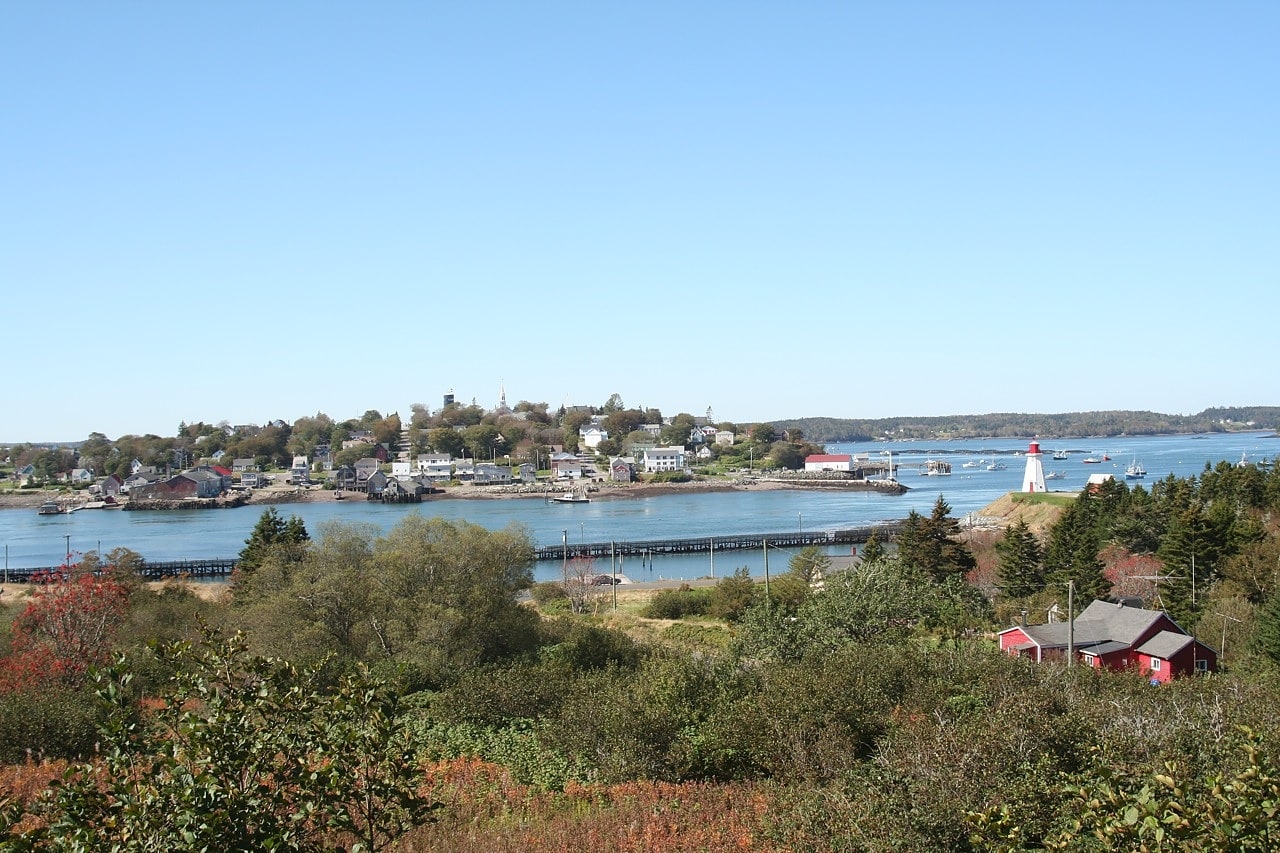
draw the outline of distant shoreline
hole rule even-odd
[[[848,481],[800,480],[790,481],[775,479],[752,478],[744,480],[696,480],[684,483],[622,483],[606,481],[586,483],[590,500],[614,500],[696,492],[765,491],[790,490],[839,490],[889,492],[885,487],[874,485],[875,481],[855,480]],[[548,492],[546,484],[531,486],[513,484],[489,486],[461,485],[450,486],[425,498],[423,504],[445,500],[542,500]],[[338,502],[335,490],[279,485],[255,490],[246,502],[247,506],[307,503]],[[0,509],[38,508],[44,501],[61,499],[70,503],[73,495],[55,490],[23,490],[0,493]],[[345,492],[343,502],[364,503],[366,497],[361,493]],[[560,490],[553,489],[552,494],[559,494]],[[903,492],[910,487],[901,486]]]

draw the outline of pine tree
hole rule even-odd
[[[873,529],[866,542],[863,547],[862,556],[862,563],[868,565],[872,564],[881,559],[885,556],[885,551],[879,540],[877,531]]]
[[[287,521],[281,518],[274,507],[268,507],[261,515],[239,556],[237,566],[239,572],[251,572],[260,566],[271,554],[279,554],[294,562],[300,555],[300,549],[310,538],[303,521],[296,516],[291,516]]]
[[[1002,595],[1011,598],[1022,598],[1041,591],[1045,585],[1042,554],[1039,543],[1024,519],[1020,518],[1014,525],[1007,529],[1003,538],[994,546],[1000,560],[999,571]]]
[[[1274,662],[1280,665],[1280,591],[1270,597],[1257,611],[1255,632],[1253,640],[1255,647]]]

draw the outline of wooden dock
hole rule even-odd
[[[767,542],[770,547],[787,548],[818,546],[865,544],[873,532],[883,540],[890,540],[897,532],[901,522],[890,522],[880,525],[825,531],[760,533],[688,538],[609,542],[575,543],[568,541],[537,548],[534,557],[539,561],[563,560],[587,557],[677,555],[726,551],[762,550]]]
[[[766,542],[772,548],[800,548],[810,546],[855,545],[864,544],[874,531],[884,542],[893,539],[901,522],[889,522],[884,524],[831,531],[799,531],[631,541],[614,541],[583,543],[563,542],[535,548],[535,559],[539,561],[557,561],[580,558],[606,558],[611,555],[652,557],[728,551],[762,550]],[[161,561],[142,561],[137,573],[147,581],[181,577],[203,580],[228,578],[234,570],[239,558]],[[62,567],[8,568],[4,583],[29,583],[36,575],[55,576],[62,571]]]

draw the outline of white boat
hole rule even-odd
[[[1110,456],[1104,453],[1100,457],[1091,455],[1082,460],[1082,463],[1087,464],[1099,464],[1105,461],[1110,461]]]
[[[575,486],[565,493],[554,495],[549,498],[550,502],[575,504],[591,502],[583,487]]]
[[[964,462],[962,465],[963,468],[976,468],[981,466],[985,464],[985,459],[979,459],[977,460],[972,460]]]
[[[1144,478],[1146,474],[1146,470],[1141,464],[1137,462],[1135,458],[1130,465],[1126,467],[1125,473],[1126,479],[1140,479]]]
[[[997,460],[987,465],[987,471],[993,471],[1006,470],[1007,468],[1006,464],[1001,461]]]
[[[1056,450],[1052,455],[1052,459],[1060,461],[1068,459],[1068,451],[1064,450]]]
[[[1052,480],[1061,480],[1066,478],[1066,474],[1062,472],[1046,472],[1043,478],[1047,481]]]

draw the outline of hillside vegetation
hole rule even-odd
[[[806,417],[776,421],[772,424],[781,431],[801,434],[811,442],[854,442],[889,438],[896,439],[1022,438],[1031,436],[1062,438],[1099,436],[1181,434],[1236,431],[1251,429],[1275,429],[1280,423],[1280,407],[1215,407],[1189,416],[1140,411],[1104,411],[1051,414],[1001,413],[928,417],[899,417],[875,419],[842,419],[823,417]]]

